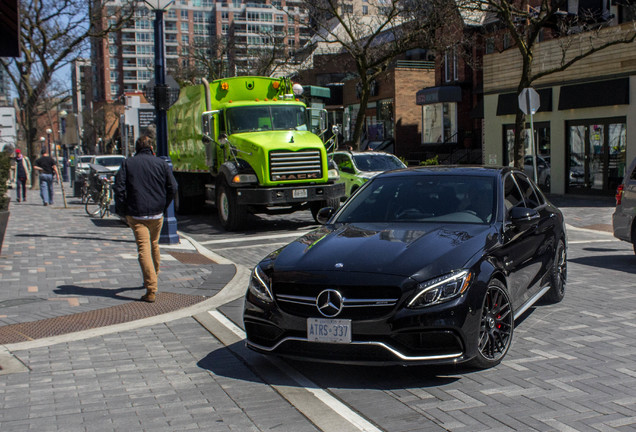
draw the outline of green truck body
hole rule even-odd
[[[240,228],[248,213],[286,213],[309,208],[315,216],[320,207],[337,207],[337,202],[344,193],[342,185],[334,183],[338,175],[337,170],[328,159],[324,143],[309,127],[308,108],[293,95],[292,83],[287,79],[260,77],[234,77],[183,88],[177,101],[168,111],[168,146],[175,176],[180,186],[176,201],[177,211],[200,206],[207,202],[216,202],[221,224],[228,230]]]

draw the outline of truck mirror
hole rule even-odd
[[[205,112],[201,114],[202,133],[203,137],[210,141],[213,141],[214,133],[214,112],[207,111],[209,112]]]
[[[320,126],[319,124],[320,132],[321,134],[327,131],[327,111],[324,109],[320,111]]]

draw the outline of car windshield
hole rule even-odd
[[[427,174],[429,175],[412,175],[381,177],[373,179],[350,200],[337,215],[335,223],[374,222],[382,223],[393,222],[427,222],[488,224],[493,220],[495,196],[494,178],[489,177]]]
[[[229,133],[231,134],[243,132],[247,132],[273,130],[307,130],[307,123],[306,110],[304,106],[296,105],[265,105],[263,106],[245,106],[228,109],[226,114],[227,118]]]
[[[91,160],[93,156],[79,156],[78,159],[78,163],[89,163]]]
[[[352,157],[358,170],[370,172],[394,170],[395,169],[404,168],[405,166],[399,159],[394,156],[388,154],[384,155],[380,154],[357,154]]]
[[[100,158],[96,160],[96,163],[103,166],[119,166],[121,165],[124,158],[118,157],[111,157],[109,158]]]

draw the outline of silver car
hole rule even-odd
[[[636,254],[636,224],[635,220],[636,214],[636,157],[631,163],[629,167],[625,172],[625,176],[622,183],[617,187],[616,198],[616,208],[613,217],[613,224],[614,236],[618,239],[632,243],[634,247],[634,251]]]

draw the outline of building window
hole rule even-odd
[[[139,42],[151,42],[153,39],[153,35],[150,33],[136,33],[136,41]]]
[[[177,11],[173,9],[169,9],[167,13],[167,18],[169,18],[176,19],[177,17],[176,12]]]
[[[458,65],[456,49],[454,47],[453,50],[445,52],[444,57],[444,76],[445,82],[450,82],[454,80],[458,80]]]
[[[362,14],[364,15],[368,15],[368,7],[367,5],[363,5],[362,8]]]
[[[180,28],[181,26],[181,32],[184,33],[188,33],[189,31],[189,23],[187,22],[181,22]]]
[[[490,54],[495,52],[495,42],[494,38],[487,38],[485,42],[485,54]]]
[[[189,36],[187,35],[182,35],[181,37],[181,41],[183,45],[188,45],[189,43]]]
[[[180,11],[180,16],[182,20],[188,20],[189,18],[189,11],[184,9]]]
[[[229,12],[225,11],[222,11],[221,14],[221,19],[225,21],[227,21],[229,18]]]
[[[117,69],[119,65],[118,59],[114,58],[110,58],[109,60],[109,64],[111,69]]]
[[[204,22],[206,21],[205,17],[205,13],[201,11],[194,11],[193,14],[193,20],[195,23],[199,23]]]
[[[112,84],[110,87],[111,98],[116,98],[119,94],[120,90],[120,86],[117,84]]]
[[[433,143],[457,143],[457,103],[437,103],[435,104],[423,105],[422,112],[422,122],[423,126],[422,143],[426,144]]]

